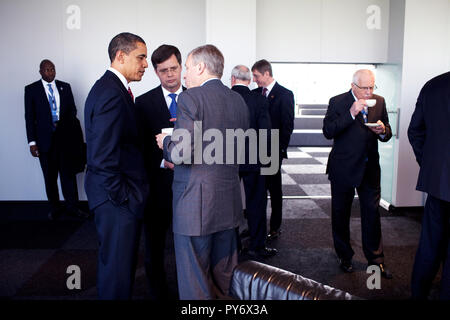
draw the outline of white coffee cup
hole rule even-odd
[[[366,99],[365,102],[366,100],[366,104],[368,107],[372,107],[376,105],[376,99]]]
[[[168,135],[172,135],[174,128],[162,128],[161,133],[167,134]]]

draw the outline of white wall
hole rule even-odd
[[[400,118],[398,148],[396,163],[396,172],[393,205],[398,206],[421,206],[423,202],[423,194],[415,190],[419,168],[417,164],[407,137],[407,130],[420,90],[429,79],[450,70],[450,30],[449,26],[450,16],[450,0],[435,0],[431,1],[411,0],[406,0],[405,7],[405,16],[403,62],[400,104]]]
[[[23,0],[1,0],[0,5],[0,23],[2,47],[0,54],[0,62],[2,73],[0,84],[1,115],[0,120],[0,200],[46,200],[42,174],[38,160],[30,155],[27,144],[24,117],[24,86],[39,79],[39,62],[46,57],[55,63],[57,73],[56,78],[70,83],[73,91],[80,121],[84,124],[83,110],[86,97],[91,86],[104,72],[109,65],[107,46],[113,36],[124,31],[136,33],[143,37],[147,44],[149,57],[156,47],[164,43],[177,45],[184,58],[191,49],[205,43],[205,0],[167,0],[163,1],[135,0],[122,1],[114,0],[77,1],[53,0],[28,1]],[[130,84],[136,97],[159,83],[149,61],[150,66],[141,82]],[[72,21],[73,12],[65,12],[70,4],[76,4],[80,10],[80,29],[69,30],[66,21]],[[86,199],[83,186],[83,174],[78,174],[80,198]]]
[[[354,63],[384,63],[387,59],[390,9],[389,0],[258,0],[257,5],[257,59],[264,58],[270,61],[281,62],[331,62]],[[378,11],[376,28],[372,28],[372,21],[373,11],[367,10],[374,6]]]
[[[230,0],[226,1],[220,0],[206,0],[206,42],[216,45],[223,54],[225,58],[224,74],[222,80],[226,85],[230,86],[231,71],[233,67],[239,64],[243,64],[250,68],[256,60],[256,4],[257,0]]]

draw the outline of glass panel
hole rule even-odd
[[[401,65],[377,65],[377,77],[376,82],[378,89],[376,93],[384,97],[386,102],[386,106],[388,111],[389,120],[392,130],[393,137],[386,143],[379,142],[380,163],[381,169],[381,198],[387,202],[392,203],[392,195],[394,171],[394,157],[397,141],[397,111],[399,103],[401,76]]]

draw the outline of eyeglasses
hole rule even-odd
[[[159,70],[158,69],[158,73],[164,74],[168,74],[170,72],[174,73],[178,71],[179,67],[177,65],[176,67],[172,67]]]
[[[373,91],[377,89],[377,88],[376,84],[374,87],[361,87],[356,84],[356,83],[352,83],[360,89],[366,91],[368,90]]]

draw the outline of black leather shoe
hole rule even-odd
[[[339,259],[339,267],[346,273],[352,273],[354,271],[353,268],[352,261],[350,260]]]
[[[264,258],[271,257],[277,254],[278,252],[278,250],[274,248],[266,247],[255,250],[249,250],[248,249],[247,254],[253,257],[260,257]]]
[[[271,241],[277,238],[281,235],[281,231],[280,229],[275,231],[270,231],[268,235],[267,236],[267,241]]]
[[[391,272],[386,266],[384,263],[377,264],[373,263],[375,264],[369,264],[369,266],[371,265],[375,265],[379,267],[381,272],[381,276],[385,278],[386,279],[392,279],[393,277],[392,273]]]

